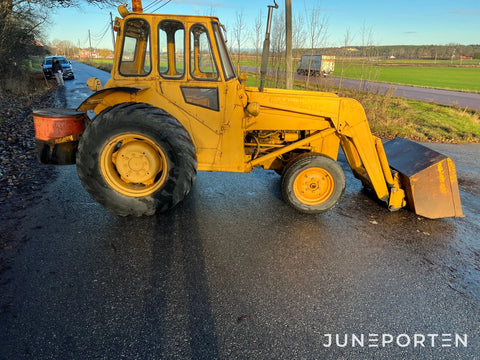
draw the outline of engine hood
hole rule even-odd
[[[338,114],[339,96],[333,93],[320,92],[296,90],[274,89],[266,88],[262,93],[256,87],[246,87],[245,90],[249,104],[256,103],[260,112],[275,110],[286,111],[300,114],[327,117],[336,117]]]

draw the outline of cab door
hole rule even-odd
[[[224,136],[229,129],[226,114],[231,114],[234,104],[230,99],[235,93],[233,86],[235,74],[231,71],[230,81],[225,81],[226,75],[216,48],[216,39],[212,38],[212,25],[207,22],[182,22],[174,20],[164,20],[159,23],[158,38],[160,85],[163,96],[179,107],[182,113],[187,115],[190,120],[184,126],[189,130],[197,149],[198,166],[199,170],[215,170],[238,171],[239,167],[238,161],[243,161],[243,153],[241,141],[237,142],[239,149],[222,151]],[[230,157],[234,152],[236,159]]]

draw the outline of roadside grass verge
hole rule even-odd
[[[418,141],[453,143],[480,143],[480,113],[475,111],[412,100],[392,97],[386,95],[353,93],[352,97],[360,101],[364,106],[372,132],[381,137],[390,138],[398,136]]]
[[[113,60],[105,59],[81,59],[77,60],[85,64],[92,66],[110,73],[113,67]]]
[[[13,74],[0,74],[0,98],[5,95],[22,97],[34,95],[49,89],[48,83],[45,80],[41,71],[29,70],[26,68],[21,71]]]

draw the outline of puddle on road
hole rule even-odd
[[[475,223],[467,216],[467,218],[461,218],[437,220],[430,220],[424,219],[421,221],[422,225],[419,231],[431,240],[427,241],[417,242],[414,246],[421,256],[423,264],[431,270],[436,272],[442,275],[452,289],[462,294],[476,302],[480,301],[480,243],[478,235],[480,232],[480,227],[479,223]]]

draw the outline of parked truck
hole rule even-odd
[[[33,111],[39,157],[42,163],[60,165],[75,164],[80,180],[93,199],[118,215],[150,215],[170,209],[180,202],[190,191],[198,170],[210,171],[249,172],[255,168],[269,169],[282,175],[281,190],[284,201],[302,213],[321,213],[333,208],[342,198],[346,185],[345,174],[337,159],[341,147],[355,176],[379,198],[392,211],[408,206],[418,214],[430,218],[463,216],[454,164],[449,158],[414,142],[399,138],[385,143],[372,134],[362,105],[354,99],[340,97],[332,93],[264,88],[246,87],[246,75],[237,74],[230,59],[221,24],[217,17],[152,14],[143,13],[141,1],[133,0],[131,12],[122,4],[113,25],[117,35],[111,78],[103,86],[97,78],[88,79],[88,85],[95,92],[76,109],[46,109]],[[268,34],[273,6],[269,6]]]
[[[303,55],[297,65],[297,73],[301,75],[306,75],[310,74],[310,76],[321,76],[325,77],[333,73],[335,66],[335,56],[315,55]]]

